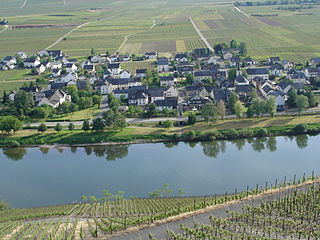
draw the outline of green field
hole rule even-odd
[[[99,54],[108,50],[113,53],[121,47],[120,52],[140,54],[149,51],[157,51],[163,54],[188,51],[205,46],[187,18],[192,17],[201,31],[211,44],[215,44],[219,42],[227,42],[233,39],[246,42],[248,46],[248,54],[252,57],[260,59],[275,55],[297,62],[304,62],[311,57],[320,56],[320,45],[318,40],[320,36],[320,12],[319,5],[314,5],[314,8],[296,11],[282,10],[277,9],[280,5],[268,6],[239,7],[244,13],[239,12],[232,6],[232,1],[226,2],[218,0],[214,2],[206,0],[198,1],[194,0],[146,2],[142,0],[110,1],[106,2],[102,0],[81,1],[69,0],[50,0],[45,2],[38,0],[27,0],[23,8],[23,0],[0,0],[0,17],[6,17],[11,25],[25,25],[22,29],[14,28],[0,34],[0,56],[12,54],[18,51],[25,51],[29,53],[34,53],[47,47],[79,25],[85,24],[67,36],[65,40],[58,43],[51,48],[65,50],[68,54],[77,57],[88,55],[91,48],[95,48]],[[29,24],[63,24],[65,25],[30,28]],[[256,17],[251,14],[267,15],[272,13],[278,16],[268,17]]]

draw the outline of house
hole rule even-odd
[[[229,98],[230,92],[228,90],[220,89],[222,88],[210,87],[206,87],[206,89],[208,92],[211,98],[212,99],[216,102],[218,102],[222,101],[226,103],[228,100],[228,96]]]
[[[37,87],[21,87],[20,90],[26,92],[31,93],[35,96],[36,93],[39,92],[39,88]]]
[[[266,80],[269,80],[269,70],[266,68],[248,68],[246,71],[248,76],[249,77],[247,77],[249,81],[252,81],[254,78],[259,77]]]
[[[76,82],[78,78],[78,74],[73,72],[69,72],[68,74],[60,78],[62,79],[58,82],[72,82],[70,81]]]
[[[118,61],[121,62],[126,62],[130,61],[131,57],[131,55],[122,55],[118,56]]]
[[[62,70],[60,69],[52,69],[52,73],[51,76],[53,77],[57,77],[61,76]]]
[[[40,65],[36,67],[36,70],[39,75],[40,75],[46,71],[46,67],[42,64],[40,64]]]
[[[182,53],[178,54],[180,53],[176,54],[175,59],[175,61],[180,62],[188,62],[188,54],[184,53]]]
[[[145,78],[147,75],[147,69],[136,69],[136,77]]]
[[[18,52],[17,55],[23,60],[27,58],[27,54],[24,52]]]
[[[73,73],[77,71],[78,69],[78,67],[76,66],[77,65],[71,62],[70,62],[66,64],[66,72],[69,73]]]
[[[168,88],[165,88],[164,93],[165,98],[174,98],[178,97],[179,93],[179,91],[173,86],[172,86]]]
[[[190,65],[186,66],[179,66],[177,67],[177,71],[181,74],[190,74],[194,72],[194,66]]]
[[[281,81],[277,86],[278,90],[284,93],[285,94],[287,94],[291,88],[291,84],[289,82],[285,81]]]
[[[249,81],[241,74],[238,74],[234,80],[234,84],[235,86],[244,85],[249,85]]]
[[[121,72],[119,77],[122,78],[131,78],[131,73],[128,71],[125,70]]]
[[[284,72],[283,73],[284,69],[283,66],[279,64],[272,64],[271,66],[270,64],[269,70],[272,75],[279,77],[283,76]]]
[[[192,53],[193,56],[199,60],[208,59],[210,58],[211,54],[211,52],[209,48],[201,48],[197,49],[194,49]]]
[[[160,58],[159,60],[158,58],[157,64],[158,72],[169,72],[170,68],[169,63],[169,59],[167,58]]]
[[[194,76],[196,81],[202,81],[207,79],[212,80],[213,80],[212,73],[211,71],[207,70],[203,70],[199,71],[195,71],[194,73]]]
[[[96,87],[101,93],[102,94],[107,94],[119,89],[126,89],[137,86],[142,86],[141,80],[138,78],[129,78],[123,79],[119,78],[117,79],[108,79],[104,81],[100,82],[97,83]]]
[[[141,91],[137,91],[132,93],[129,92],[128,99],[129,106],[130,105],[144,106],[147,105],[149,103],[149,99],[147,94],[145,92]]]
[[[158,53],[156,52],[147,52],[149,53],[145,53],[144,55],[146,59],[156,59],[158,55]]]
[[[53,59],[57,60],[62,58],[63,56],[63,51],[61,50],[47,50],[47,54],[53,58]]]
[[[111,62],[117,62],[118,60],[118,56],[116,55],[111,55],[110,58]]]
[[[264,97],[266,97],[272,92],[273,92],[274,89],[268,84],[266,84],[259,89],[261,93]]]
[[[39,64],[40,66],[40,62],[38,57],[34,56],[33,56],[29,58],[27,58],[24,62],[24,64],[23,62],[25,68],[36,68]]]
[[[172,76],[163,76],[161,77],[160,78],[160,86],[163,87],[167,87],[174,86],[175,82],[175,78]]]
[[[282,68],[283,66],[284,70],[288,70],[292,69],[294,65],[293,62],[286,60],[284,60],[281,62]]]
[[[306,83],[306,76],[304,72],[297,72],[289,76],[289,79],[292,80],[293,83],[302,83],[302,84]]]
[[[115,98],[120,99],[122,95],[123,97],[124,95],[125,100],[126,99],[128,98],[129,90],[130,89],[116,89],[118,90],[114,90],[113,93]]]
[[[98,63],[102,62],[102,57],[100,56],[95,56],[91,57],[90,61],[93,63]]]
[[[158,100],[154,102],[155,104],[157,109],[161,111],[165,109],[177,109],[178,107],[178,99],[176,98],[167,98],[163,100]]]
[[[317,78],[317,77],[320,72],[320,67],[316,68],[317,67],[308,67],[310,68],[306,68],[304,71],[305,74],[307,78]]]
[[[311,61],[311,65],[315,66],[319,66],[320,64],[320,57],[316,57],[318,58],[312,58]]]
[[[54,62],[50,64],[50,66],[52,70],[55,69],[61,69],[62,67],[62,63],[60,62]]]
[[[111,63],[113,64],[108,64],[108,70],[111,74],[112,76],[116,76],[120,74],[121,72],[121,67],[119,63]]]
[[[39,54],[36,54],[40,57],[49,56],[49,53],[45,50],[43,50],[37,53]]]
[[[185,108],[193,110],[201,109],[205,104],[212,102],[209,98],[209,97],[204,96],[198,93],[193,93],[187,101]]]
[[[154,102],[160,100],[164,100],[165,98],[165,90],[167,89],[163,88],[151,88],[147,91],[149,98],[149,102]]]
[[[256,61],[251,58],[247,58],[242,60],[242,64],[246,66],[252,66],[257,64],[257,61]]]
[[[226,60],[230,60],[233,56],[233,55],[230,48],[223,48],[221,51],[223,59]]]
[[[279,56],[275,57],[272,57],[268,58],[267,62],[269,65],[272,64],[281,64],[281,60]]]
[[[208,60],[207,59],[206,64],[217,64],[219,59],[221,58],[218,56],[210,56]]]
[[[240,65],[240,60],[241,62],[240,57],[236,56],[235,57],[231,57],[229,60],[229,63],[230,67],[235,67]]]
[[[8,56],[4,57],[2,61],[3,61],[4,64],[8,66],[15,65],[17,64],[16,58],[13,56]]]
[[[238,95],[240,99],[244,99],[250,96],[251,90],[251,89],[250,85],[237,85],[239,86],[235,86],[235,91]]]
[[[53,90],[44,91],[42,95],[42,100],[40,94],[38,98],[40,100],[38,104],[37,104],[38,106],[47,105],[54,107],[52,108],[57,108],[58,106],[64,102],[71,102],[71,96],[67,94],[63,91],[60,88],[59,90],[51,91]]]
[[[285,94],[283,92],[279,91],[272,91],[269,95],[268,93],[268,97],[274,97],[275,99],[275,105],[277,106],[277,110],[282,111],[285,109],[285,105],[287,98]]]
[[[88,73],[95,73],[96,72],[95,67],[96,66],[92,64],[88,64],[83,66],[84,71],[86,71]]]

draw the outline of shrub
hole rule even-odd
[[[20,145],[20,143],[18,141],[14,140],[13,141],[8,143],[7,146],[10,147],[19,147]]]
[[[293,129],[293,133],[299,134],[306,133],[308,129],[308,125],[306,124],[300,124],[296,125]]]
[[[38,126],[38,129],[37,127],[38,132],[44,132],[48,129],[47,128],[46,124],[42,123]]]
[[[54,129],[56,129],[54,130],[58,132],[62,131],[62,127],[60,123],[57,123]]]
[[[226,132],[225,136],[230,139],[235,139],[239,137],[239,132],[235,129],[230,129],[227,131]]]
[[[75,129],[75,125],[72,123],[70,123],[68,127],[69,131],[71,131]]]
[[[162,122],[162,126],[165,128],[171,128],[173,125],[172,121],[168,120]]]
[[[259,128],[261,129],[257,130],[256,135],[258,137],[264,137],[268,136],[268,130],[264,128]]]

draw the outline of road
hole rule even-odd
[[[180,224],[186,225],[193,228],[193,222],[195,221],[202,224],[210,224],[209,217],[212,216],[224,219],[228,217],[227,211],[232,211],[240,213],[242,212],[242,208],[247,205],[253,206],[257,206],[264,202],[278,200],[288,194],[291,194],[295,190],[300,191],[304,191],[313,184],[309,182],[308,184],[304,184],[298,187],[293,188],[291,187],[280,190],[276,190],[272,192],[258,196],[254,196],[251,198],[245,199],[240,201],[234,202],[226,206],[222,205],[213,209],[197,215],[188,217],[183,219],[171,222],[165,223],[155,226],[126,234],[121,235],[109,238],[107,239],[118,240],[150,240],[149,235],[152,234],[156,239],[161,240],[167,239],[167,229],[175,232],[180,232],[179,229]],[[317,180],[316,183],[319,188],[319,180]]]
[[[26,5],[28,0],[24,0],[23,4],[20,6],[20,9],[23,9]]]
[[[250,16],[241,10],[237,7],[234,7],[234,9],[235,9],[239,12],[246,16],[248,18],[250,18]]]
[[[63,41],[63,39],[67,37],[75,31],[82,27],[83,27],[90,24],[105,20],[113,18],[118,16],[124,14],[123,12],[121,13],[120,13],[116,15],[111,16],[101,19],[97,20],[84,23],[78,26],[67,33],[53,43],[49,46],[44,49],[45,50],[47,50],[53,47],[62,41]]]
[[[128,118],[126,119],[127,123],[156,123],[160,121],[164,121],[168,120],[173,121],[185,121],[188,119],[184,117],[164,117],[162,118]],[[105,96],[102,101],[101,107],[101,111],[97,116],[97,117],[101,117],[103,113],[107,110],[108,110],[107,97]],[[70,122],[69,121],[63,122],[59,121],[61,122],[46,122],[45,124],[50,127],[52,127],[59,123],[63,126],[68,126]],[[275,115],[278,116],[282,116],[286,115],[290,116],[290,114],[298,114],[297,110],[290,110],[286,112],[280,112]],[[312,109],[306,110],[302,112],[303,114],[310,113],[320,113],[320,108],[314,108]],[[25,126],[37,127],[42,123],[31,123],[29,124],[25,124]],[[77,126],[83,125],[83,121],[73,121],[71,122]],[[235,115],[228,115],[223,119],[234,119],[238,117]],[[261,115],[261,117],[266,116],[270,116],[267,114],[263,114],[265,115]],[[203,118],[198,118],[199,121]]]
[[[214,50],[210,44],[207,40],[203,35],[195,23],[191,17],[189,17],[189,19],[193,26],[196,31],[203,42],[204,42],[208,49],[210,49],[213,53],[214,51]]]

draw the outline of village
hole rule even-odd
[[[0,63],[0,69],[5,72],[17,68],[24,68],[31,69],[32,74],[42,76],[49,76],[45,84],[39,87],[37,83],[20,88],[20,91],[32,93],[35,106],[50,106],[54,109],[58,108],[65,102],[74,102],[68,90],[70,86],[74,86],[79,90],[85,90],[89,88],[99,96],[113,96],[120,101],[121,111],[128,111],[128,106],[137,106],[144,109],[152,103],[158,111],[171,110],[174,116],[185,111],[200,111],[205,104],[223,102],[227,107],[229,98],[233,93],[247,108],[250,104],[250,97],[253,93],[263,100],[273,97],[277,111],[283,111],[290,107],[288,103],[290,92],[297,92],[308,91],[315,95],[319,93],[318,89],[320,78],[320,58],[315,58],[304,64],[297,64],[276,56],[260,61],[255,60],[245,56],[241,57],[241,49],[225,47],[213,52],[205,48],[186,53],[177,53],[170,58],[160,57],[157,52],[149,52],[139,57],[128,55],[93,54],[85,60],[80,62],[67,56],[60,50],[44,50],[35,55],[27,56],[24,52],[20,52],[15,56],[5,56]],[[155,66],[151,69],[137,69],[134,73],[123,68],[122,64],[128,62],[146,62],[151,62]],[[17,90],[6,94],[9,100],[14,101]]]

